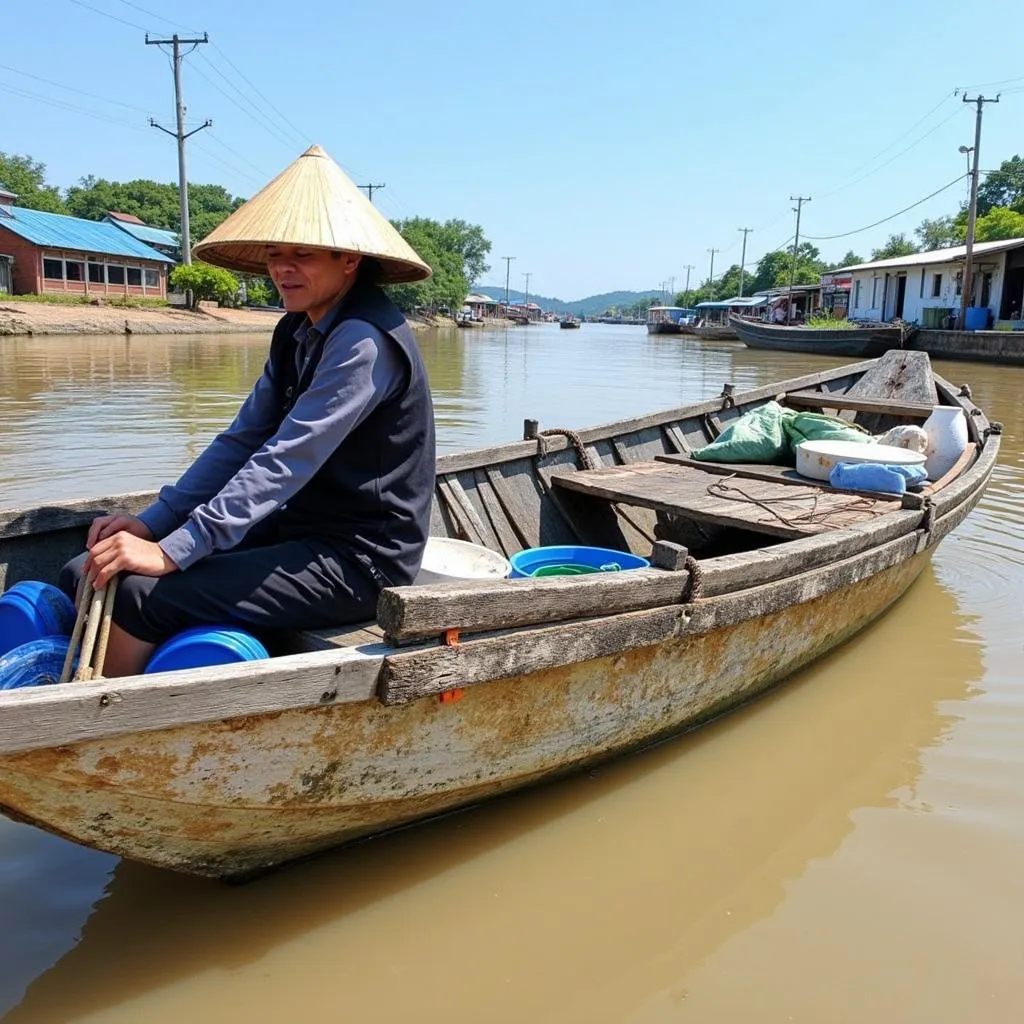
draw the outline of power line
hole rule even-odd
[[[77,95],[92,98],[108,104],[115,105],[145,114],[150,114],[149,110],[82,90],[76,86],[71,86],[24,71],[4,64],[0,64],[0,69],[32,79],[66,91],[73,92]]]
[[[892,220],[931,199],[962,181],[967,175],[961,174],[945,185],[921,199],[897,212],[871,224],[850,231],[828,236],[805,236],[806,240],[819,241],[832,240],[846,237],[866,231]]]
[[[386,188],[386,184],[382,183],[368,183],[368,184],[357,186],[360,188],[366,189],[369,201],[373,203],[373,192],[376,190],[381,190]]]
[[[96,14],[140,31],[145,32],[146,30],[144,27],[111,14],[84,2],[84,0],[69,0],[75,5],[90,11]]]
[[[14,95],[41,103],[124,128],[135,130],[144,131],[143,126],[119,120],[67,102],[38,94],[12,86],[0,83],[0,90],[7,92]]]

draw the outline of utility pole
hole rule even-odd
[[[182,263],[191,264],[191,246],[185,149],[185,140],[197,132],[212,125],[212,121],[208,120],[190,132],[185,132],[185,107],[182,96],[181,79],[181,60],[199,46],[208,42],[208,34],[204,32],[203,38],[183,39],[176,34],[170,39],[150,39],[147,32],[145,39],[146,45],[171,46],[172,52],[176,115],[176,131],[171,131],[158,124],[151,118],[148,124],[176,138],[178,151],[180,214],[180,240],[182,252]],[[185,54],[181,53],[181,45],[192,46]]]
[[[505,302],[506,312],[507,312],[509,301],[509,280],[510,262],[517,258],[514,256],[503,256],[502,259],[506,261],[506,274],[505,297]]]
[[[675,281],[675,276],[670,276],[669,281],[669,296],[670,300],[674,302],[675,296],[675,291],[674,287]]]
[[[381,190],[387,187],[384,183],[377,184],[372,182],[371,184],[361,185],[357,187],[367,189],[369,201],[373,203],[373,192],[376,190]]]
[[[709,282],[709,287],[710,285],[713,291],[714,274],[713,272],[714,268],[714,258],[716,253],[722,251],[716,248],[711,248],[707,250],[711,255]]]
[[[743,239],[741,260],[739,278],[739,297],[743,296],[745,264],[745,254],[748,234],[754,230],[745,227],[737,229],[743,233]]]
[[[529,285],[530,277],[532,276],[530,272],[522,272],[525,279],[525,287],[524,308],[528,306],[529,296]],[[529,318],[528,310],[526,315],[528,320]]]
[[[796,214],[796,224],[788,294],[787,299],[787,309],[786,324],[790,325],[792,310],[792,290],[794,285],[799,239],[801,212],[803,203],[812,201],[812,197],[790,197],[790,201],[795,201],[799,204],[794,210]]]
[[[688,297],[690,280],[690,272],[694,269],[694,265],[684,265],[683,269],[687,270],[686,271],[686,283],[684,293],[684,295]]]
[[[984,103],[999,103],[999,93],[994,99],[988,99],[979,94],[973,101],[965,95],[962,97],[963,103],[976,103],[976,123],[968,218],[960,313],[958,319],[958,330],[965,330],[966,309],[971,305],[971,294],[973,286],[973,269],[972,264],[977,212],[977,198],[979,183],[979,156],[983,110]]]

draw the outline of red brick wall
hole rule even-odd
[[[4,228],[0,219],[0,251],[14,257],[13,276],[13,286],[15,294],[38,294],[41,275],[41,263],[37,247]]]
[[[80,252],[38,246],[25,240],[4,227],[0,218],[0,252],[14,256],[13,277],[14,294],[39,294],[43,293],[74,294],[86,294],[86,282],[44,280],[42,276],[42,253],[85,263],[88,255]],[[126,258],[124,262],[147,269],[157,270],[159,275],[159,287],[147,287],[87,282],[87,293],[91,296],[116,298],[124,295],[167,299],[167,265],[146,261]],[[111,261],[118,261],[118,257],[111,257]]]

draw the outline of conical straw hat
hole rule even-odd
[[[208,263],[243,273],[266,274],[266,247],[274,244],[338,250],[374,257],[382,266],[381,282],[390,284],[423,280],[432,275],[429,267],[320,146],[313,146],[192,248],[195,256]]]

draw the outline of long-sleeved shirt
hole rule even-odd
[[[174,485],[162,487],[157,501],[139,515],[180,570],[213,552],[234,549],[255,524],[286,504],[317,472],[345,437],[382,402],[401,390],[405,373],[404,357],[395,342],[368,322],[352,319],[343,321],[324,341],[322,354],[310,384],[282,422],[278,395],[269,362],[231,425],[216,438]],[[296,333],[296,360],[300,373],[321,327],[334,315],[331,310],[315,325],[304,324]]]

